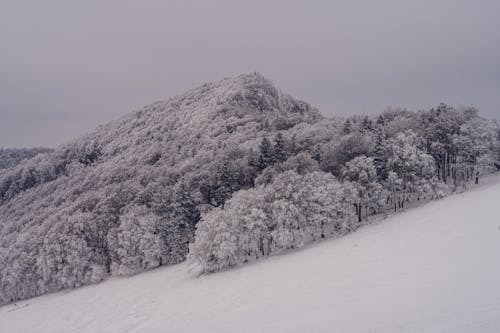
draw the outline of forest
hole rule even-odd
[[[144,107],[52,151],[22,161],[0,171],[0,304],[59,290],[95,283],[113,275],[125,276],[166,265],[176,264],[187,259],[203,273],[215,272],[308,244],[321,239],[340,236],[354,231],[377,214],[399,212],[413,203],[438,199],[465,190],[484,176],[500,169],[500,127],[498,121],[482,118],[475,107],[454,107],[443,103],[429,110],[411,111],[401,108],[389,108],[377,115],[327,118],[321,115],[317,109],[282,92],[260,74],[254,73],[207,84],[177,97]]]
[[[19,149],[13,148],[0,148],[0,170],[11,168],[17,165],[24,160],[30,159],[39,154],[47,153],[52,151],[52,149],[46,148],[30,148],[32,149],[24,148]]]

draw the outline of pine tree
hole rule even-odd
[[[361,131],[364,133],[370,132],[373,131],[373,124],[371,120],[370,120],[368,116],[365,116],[362,121],[361,127]]]
[[[233,180],[228,161],[224,161],[218,166],[216,178],[216,182],[214,185],[214,192],[213,196],[217,206],[224,206],[225,201],[230,198],[233,192]]]
[[[376,133],[374,153],[374,164],[377,171],[377,175],[380,180],[384,180],[387,175],[387,171],[386,166],[388,158],[386,146],[385,133],[383,127],[378,127]]]
[[[323,159],[323,154],[321,148],[319,146],[315,146],[312,152],[312,154],[311,158],[318,162],[319,163],[321,163]]]
[[[385,120],[383,116],[384,115],[379,115],[376,122],[377,127],[385,127]]]
[[[259,170],[261,171],[263,170],[274,163],[273,151],[271,143],[265,136],[262,140],[260,147],[260,151],[258,163]]]
[[[283,136],[281,133],[277,133],[274,140],[274,160],[277,162],[282,162],[286,161],[287,157],[287,153],[285,149],[285,144]]]
[[[191,194],[188,187],[182,182],[175,192],[173,203],[173,214],[179,217],[183,220],[186,225],[186,227],[194,231],[196,225],[199,221],[200,217],[200,213],[197,207],[196,203]]]
[[[344,134],[346,135],[351,133],[352,131],[352,124],[350,119],[348,117],[344,123],[343,131],[343,135]]]

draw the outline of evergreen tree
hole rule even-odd
[[[386,166],[388,158],[386,146],[385,133],[383,127],[378,127],[376,133],[374,153],[374,165],[377,171],[377,175],[380,180],[384,180],[387,175],[387,171]]]
[[[188,187],[183,183],[178,187],[174,194],[173,207],[172,214],[176,217],[178,217],[183,220],[186,227],[194,232],[195,227],[198,222],[200,218],[200,213],[197,207],[197,205],[190,192]]]
[[[343,135],[344,134],[346,135],[351,133],[352,131],[352,124],[350,119],[348,117],[344,123],[343,131]]]
[[[258,153],[257,153],[252,150],[253,151],[250,151],[247,157],[248,172],[248,176],[251,180],[248,184],[253,187],[254,185],[255,177],[256,179],[259,173],[260,169],[259,165],[260,165],[259,159],[260,160]]]
[[[216,182],[214,188],[214,194],[213,194],[215,202],[217,206],[224,206],[225,201],[230,198],[233,192],[233,179],[231,171],[229,165],[229,161],[225,160],[218,166],[216,178]]]
[[[261,171],[273,164],[274,164],[273,149],[271,143],[267,137],[264,137],[260,145],[260,151],[258,163],[259,170]]]
[[[370,120],[368,116],[365,116],[362,121],[361,127],[361,131],[364,133],[371,132],[373,129],[373,124],[371,120]]]
[[[323,158],[323,154],[321,148],[318,146],[316,146],[313,150],[311,158],[315,160],[316,162],[321,163]]]
[[[286,161],[287,157],[287,153],[285,149],[285,144],[283,136],[281,133],[277,133],[274,140],[274,161],[278,162],[282,162]]]
[[[379,115],[376,122],[377,127],[385,127],[385,120],[383,116],[384,115]]]

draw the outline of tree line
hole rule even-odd
[[[395,212],[403,210],[410,202],[437,199],[457,191],[463,191],[472,183],[478,183],[480,177],[499,169],[500,149],[500,130],[497,122],[480,118],[477,109],[470,107],[459,111],[442,103],[435,109],[414,113],[403,110],[389,110],[375,117],[351,117],[344,121],[335,140],[324,142],[310,142],[309,147],[296,153],[293,133],[288,133],[286,142],[281,132],[276,136],[274,145],[266,138],[262,138],[257,157],[259,174],[252,189],[239,191],[227,203],[202,215],[190,253],[190,261],[200,266],[203,272],[217,271],[289,249],[300,247],[315,240],[351,232],[371,215],[391,210]]]

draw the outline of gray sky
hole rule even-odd
[[[452,104],[477,105],[484,116],[500,118],[500,0],[427,0],[329,1],[215,0],[211,1],[169,0],[87,0],[83,1],[53,0],[0,0],[0,146],[55,146],[90,130],[96,126],[146,104],[175,95],[202,83],[257,70],[275,82],[281,89],[318,107],[326,115],[381,112],[388,105],[408,107],[413,110],[432,107],[442,101]]]

